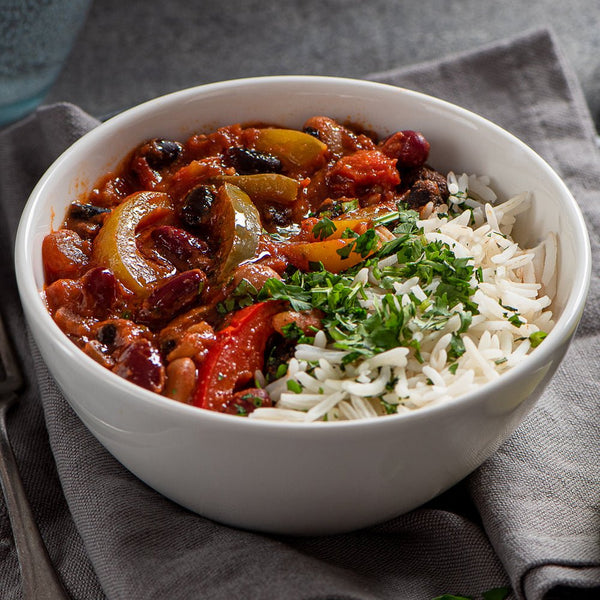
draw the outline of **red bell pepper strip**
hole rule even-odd
[[[199,407],[220,412],[237,413],[233,404],[234,394],[252,382],[256,371],[264,367],[264,353],[268,339],[275,331],[272,322],[272,317],[282,310],[281,302],[267,301],[243,308],[234,314],[228,326],[217,332],[215,341],[199,369],[197,386],[192,404]]]

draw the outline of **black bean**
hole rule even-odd
[[[161,344],[160,349],[160,350],[165,357],[173,350],[174,350],[177,344],[176,340],[174,339],[167,339]]]
[[[234,167],[238,173],[243,175],[263,173],[279,173],[282,167],[281,162],[277,157],[271,154],[258,152],[258,151],[243,147],[230,147],[225,152],[224,157],[226,165]]]
[[[99,329],[97,333],[97,337],[98,341],[105,345],[110,346],[115,342],[117,331],[117,329],[115,325],[111,323],[107,323]]]
[[[308,126],[303,129],[303,132],[314,137],[318,139],[320,138],[319,130],[313,127]]]
[[[80,220],[88,220],[101,214],[105,213],[110,212],[110,209],[89,204],[72,203],[69,210],[68,218],[72,218]]]
[[[180,217],[184,224],[192,228],[206,226],[210,223],[211,210],[215,199],[215,195],[209,187],[202,185],[198,185],[190,190],[185,197],[180,212]]]
[[[175,161],[181,154],[183,150],[183,146],[179,142],[157,138],[150,141],[140,147],[139,152],[146,160],[151,169],[157,170],[169,165]]]

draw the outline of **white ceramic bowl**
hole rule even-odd
[[[237,527],[288,534],[330,534],[368,526],[413,509],[458,482],[490,456],[525,417],[556,370],[580,321],[589,282],[591,258],[585,223],[575,201],[555,172],[531,149],[499,127],[459,107],[404,89],[362,81],[319,77],[274,77],[231,81],[198,87],[158,98],[120,114],[84,136],[56,160],[35,188],[23,214],[15,248],[18,284],[27,320],[48,367],[81,420],[106,448],[131,471],[162,494],[204,516]],[[266,121],[299,128],[307,117],[319,114],[358,122],[383,135],[401,129],[420,129],[431,143],[430,163],[438,169],[490,175],[495,189],[505,196],[525,190],[533,191],[533,208],[523,216],[515,235],[519,242],[530,245],[554,230],[559,236],[558,293],[554,303],[557,325],[531,356],[498,380],[455,401],[405,414],[358,422],[303,424],[262,422],[210,412],[171,401],[136,386],[98,365],[68,340],[50,318],[39,296],[44,283],[40,244],[53,225],[57,228],[69,204],[144,139],[160,136],[182,139],[194,132],[243,121]]]

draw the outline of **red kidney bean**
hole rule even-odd
[[[322,321],[323,313],[317,309],[311,309],[313,310],[300,312],[292,311],[283,311],[277,314],[273,318],[273,325],[275,330],[284,336],[285,327],[294,324],[305,334],[314,334],[314,329],[322,329]]]
[[[93,310],[97,313],[108,314],[116,302],[118,297],[118,285],[114,274],[108,269],[100,267],[96,267],[88,271],[82,279],[85,296],[85,300],[86,308]]]
[[[424,136],[419,132],[411,130],[404,130],[393,134],[383,141],[381,147],[381,151],[388,156],[392,158],[397,158],[397,166],[401,168],[422,166],[425,163],[429,155],[430,145]]]
[[[197,268],[206,269],[211,265],[212,261],[208,256],[209,248],[205,242],[183,229],[176,227],[167,225],[163,225],[152,230],[152,238],[159,254],[165,258],[175,266],[178,270],[183,271]]]
[[[163,179],[160,171],[175,162],[183,152],[183,146],[178,142],[156,138],[158,139],[153,139],[138,147],[131,160],[130,167],[132,173],[134,173],[140,184],[146,189],[155,189],[155,186]]]
[[[150,341],[144,338],[141,338],[131,343],[122,353],[119,357],[115,366],[112,370],[120,376],[146,389],[159,393],[162,391],[165,381],[165,369],[157,349],[153,347]]]
[[[138,320],[151,327],[157,327],[171,320],[178,314],[191,307],[199,299],[207,278],[203,271],[199,269],[194,269],[176,275],[167,279],[165,283],[155,289],[144,301],[138,315]]]
[[[256,290],[260,290],[268,279],[275,278],[281,280],[281,276],[272,268],[267,265],[259,263],[246,263],[241,265],[235,270],[232,281],[232,284],[236,287],[244,280],[251,284]]]

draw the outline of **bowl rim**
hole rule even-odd
[[[165,411],[184,418],[217,423],[222,426],[252,428],[260,432],[278,430],[289,432],[305,432],[308,436],[322,431],[382,428],[406,425],[482,401],[482,396],[518,378],[526,371],[542,368],[558,348],[571,338],[581,318],[591,279],[591,250],[588,232],[581,209],[566,185],[552,167],[531,148],[518,138],[495,123],[469,110],[447,101],[424,93],[402,87],[367,80],[333,76],[291,75],[277,75],[235,79],[208,83],[172,92],[146,101],[123,111],[107,120],[85,134],[59,155],[47,169],[30,194],[21,216],[15,242],[15,265],[18,288],[22,303],[28,307],[27,316],[34,321],[33,325],[48,331],[53,344],[65,354],[73,354],[79,365],[93,377],[101,377],[114,389],[134,395],[151,410]],[[568,295],[562,313],[542,344],[529,355],[527,359],[504,373],[497,379],[447,402],[426,406],[411,412],[368,419],[328,422],[294,422],[240,418],[176,402],[132,383],[103,367],[82,351],[61,331],[48,312],[36,285],[32,265],[33,232],[32,217],[46,190],[64,164],[76,154],[132,120],[143,117],[171,104],[195,100],[198,96],[225,93],[234,89],[269,85],[274,83],[282,86],[293,84],[329,86],[328,94],[349,86],[357,90],[383,91],[409,97],[462,117],[491,131],[525,150],[551,180],[569,206],[578,235],[575,241],[579,261],[576,266],[573,289]]]

